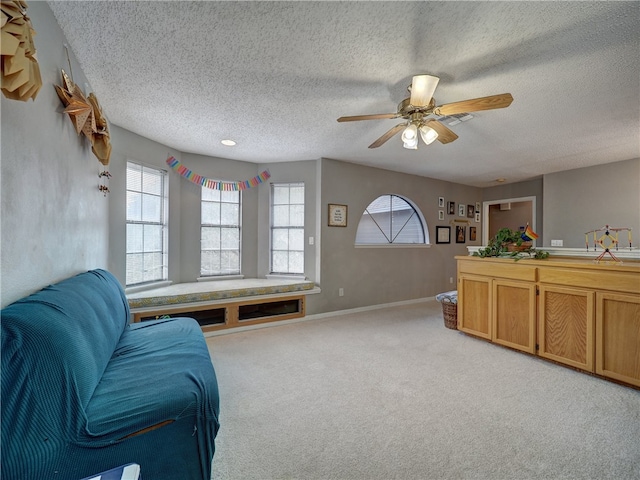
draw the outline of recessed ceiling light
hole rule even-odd
[[[225,140],[221,140],[221,143],[226,146],[235,146],[236,144],[236,142],[232,140],[228,139],[223,139]]]

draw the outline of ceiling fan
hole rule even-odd
[[[404,99],[398,105],[396,113],[349,116],[344,116],[337,119],[338,122],[383,119],[403,118],[405,121],[393,127],[371,144],[368,148],[378,148],[403,129],[402,138],[404,147],[410,149],[417,149],[418,141],[418,133],[427,145],[437,140],[444,144],[451,142],[459,138],[454,132],[436,119],[427,117],[432,115],[439,116],[445,116],[484,110],[488,110],[508,107],[513,101],[512,95],[508,93],[467,100],[436,106],[433,95],[440,79],[431,75],[413,75],[412,84],[407,88],[410,93],[410,97]]]

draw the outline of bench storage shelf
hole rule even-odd
[[[208,332],[235,327],[305,317],[305,298],[307,294],[319,291],[313,282],[273,281],[257,279],[246,280],[207,282],[174,285],[128,296],[134,323],[175,316],[190,317],[196,319],[204,332]]]

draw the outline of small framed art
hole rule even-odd
[[[440,208],[444,208],[445,204],[445,200],[444,197],[439,197],[438,202],[438,207]]]
[[[447,226],[436,226],[436,243],[439,244],[448,244],[451,242],[450,237],[451,227]]]
[[[470,218],[474,218],[475,211],[474,210],[474,205],[469,204],[468,206],[467,204],[467,217]]]
[[[438,213],[438,219],[440,220],[444,220],[444,210],[439,210]]]
[[[469,227],[469,241],[476,241],[477,237],[477,227]]]
[[[460,225],[456,225],[456,243],[465,243],[466,231],[466,226]]]
[[[466,205],[464,204],[459,204],[458,209],[458,216],[462,217],[466,217]]]
[[[332,226],[347,227],[347,205],[333,204],[328,204],[328,226]]]
[[[448,215],[455,215],[455,202],[451,201],[450,200],[447,204],[448,208]]]

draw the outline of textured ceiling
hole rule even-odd
[[[640,2],[216,2],[52,1],[48,3],[111,123],[181,151],[258,163],[331,158],[481,187],[493,185],[500,176],[513,183],[553,172],[640,157]],[[376,150],[366,147],[399,121],[395,119],[337,123],[339,116],[395,112],[413,76],[424,72],[441,78],[434,96],[438,104],[509,92],[515,97],[509,108],[475,113],[472,120],[450,127],[460,138],[451,144],[419,145],[419,150],[405,150],[398,135]],[[234,148],[219,144],[225,137],[238,141]]]

